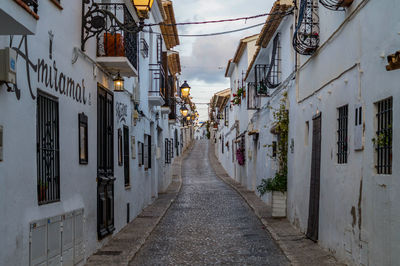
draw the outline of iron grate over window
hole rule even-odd
[[[392,133],[393,111],[393,107],[392,109],[393,101],[392,97],[384,100],[380,101],[375,104],[377,112],[376,117],[377,127],[376,135],[374,139],[375,148],[376,152],[376,168],[378,174],[392,174]]]
[[[60,174],[59,151],[59,115],[58,102],[45,95],[39,93],[37,100],[37,172],[37,185],[38,201],[39,205],[55,202],[60,200]]]
[[[272,55],[266,79],[267,86],[268,88],[273,89],[279,86],[281,82],[281,54],[280,37],[280,33],[277,33],[277,34],[274,39],[273,44]]]
[[[338,117],[337,122],[338,120],[337,141],[337,163],[340,164],[346,164],[348,159],[348,105],[346,105],[339,108],[338,109]]]
[[[269,65],[262,65],[260,64],[255,66],[255,84],[256,88],[257,96],[269,96],[268,91],[268,89],[266,81],[267,75],[269,71]]]

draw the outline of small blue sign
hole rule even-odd
[[[16,63],[14,59],[12,59],[14,58],[10,59],[10,66],[11,70],[15,71],[15,69]]]

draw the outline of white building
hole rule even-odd
[[[64,265],[83,264],[87,257],[109,240],[111,236],[132,220],[167,187],[171,180],[170,165],[192,139],[183,137],[177,116],[175,95],[177,84],[176,74],[180,72],[179,55],[171,50],[179,41],[175,27],[144,27],[144,31],[139,33],[122,28],[116,26],[116,18],[123,23],[140,22],[131,1],[87,2],[75,0],[65,1],[7,1],[0,3],[0,40],[1,58],[9,68],[0,72],[0,183],[0,211],[4,214],[1,220],[0,265],[36,265],[44,263],[59,265],[61,260]],[[170,23],[175,22],[171,1],[155,1],[146,23],[156,24],[163,21]],[[113,82],[117,73],[126,79],[121,92],[117,91],[118,81]]]
[[[351,1],[301,0],[296,2],[295,15],[288,15],[282,19],[273,19],[273,15],[267,21],[256,42],[257,49],[245,75],[247,94],[247,107],[257,109],[247,111],[241,97],[241,107],[232,107],[225,127],[221,122],[214,133],[218,157],[230,176],[252,190],[265,178],[272,177],[278,168],[273,157],[274,142],[278,141],[274,126],[273,110],[278,107],[282,99],[287,95],[286,106],[289,111],[289,117],[287,209],[288,219],[311,239],[349,263],[357,265],[398,265],[400,236],[396,233],[400,229],[398,199],[400,195],[397,191],[400,183],[396,181],[399,161],[396,130],[400,130],[395,115],[399,104],[396,99],[400,76],[396,73],[400,67],[399,34],[395,27],[398,20],[396,13],[400,6],[400,2],[393,0],[385,1],[357,0]],[[276,80],[279,85],[275,87],[268,84],[269,97],[257,97],[258,88],[254,94],[248,91],[255,85],[257,89],[264,76],[275,78],[270,71],[275,40],[278,33],[280,45],[277,54],[281,60],[278,64]],[[233,141],[231,134],[244,137],[244,152],[245,164],[239,167],[234,154],[222,153],[223,147],[220,142]],[[230,61],[227,68],[227,77],[231,77],[231,86],[234,94],[237,77],[234,70],[237,65]],[[276,1],[270,13],[279,12],[284,5],[290,6],[292,2]],[[268,75],[258,74],[264,64]],[[263,199],[271,204],[268,193]],[[227,160],[232,154],[232,161]]]
[[[313,54],[309,56],[299,55],[297,59],[298,65],[296,79],[296,98],[291,101],[290,124],[290,132],[294,145],[294,152],[289,158],[293,166],[289,170],[288,189],[288,214],[290,221],[325,248],[331,250],[350,263],[358,265],[398,265],[400,258],[400,235],[396,232],[400,231],[399,208],[399,154],[400,149],[396,111],[400,107],[398,86],[400,78],[398,70],[386,71],[387,57],[399,50],[399,32],[395,25],[399,25],[399,17],[396,12],[400,7],[400,2],[395,0],[381,1],[356,0],[344,2],[352,4],[337,11],[328,9],[325,1],[313,1],[314,7],[309,0],[304,2],[307,11],[313,9],[315,23],[312,34],[320,39],[317,48],[306,40],[301,41],[302,27],[299,28],[299,52]],[[396,68],[396,62],[389,69]]]

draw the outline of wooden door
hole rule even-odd
[[[97,162],[98,166],[97,181],[97,220],[98,238],[101,239],[115,230],[114,223],[114,167],[113,144],[114,131],[113,122],[113,94],[100,87],[98,89],[98,103],[97,140]]]
[[[320,179],[321,157],[321,115],[320,113],[313,118],[313,126],[312,149],[311,174],[310,187],[309,210],[308,226],[307,233],[307,237],[314,241],[318,241],[319,215],[319,210],[320,188]]]

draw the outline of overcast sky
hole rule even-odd
[[[210,37],[180,37],[180,46],[174,48],[180,52],[182,71],[181,81],[187,80],[191,88],[191,94],[200,114],[200,121],[204,121],[208,119],[207,106],[200,103],[208,103],[215,92],[229,88],[229,80],[224,77],[227,61],[233,57],[240,39],[260,32],[262,25],[255,28],[235,33]],[[251,16],[270,12],[274,0],[177,0],[173,0],[176,21],[181,22],[214,20]],[[266,17],[246,21],[199,25],[178,26],[178,30],[179,34],[203,34],[227,31],[238,29],[265,22]]]

